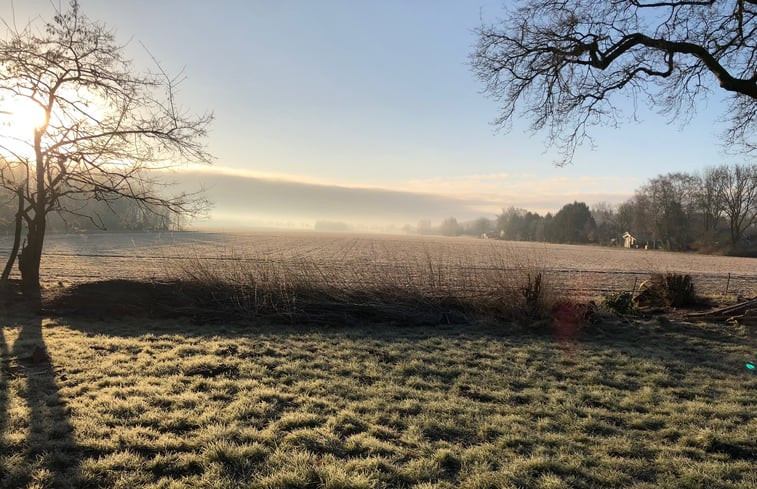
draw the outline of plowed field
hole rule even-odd
[[[757,295],[757,259],[590,246],[561,245],[460,238],[291,232],[212,233],[183,232],[179,233],[109,233],[78,235],[52,235],[48,237],[42,268],[43,282],[48,285],[116,278],[161,278],[170,273],[173,267],[188,260],[211,260],[220,263],[265,261],[315,264],[331,273],[363,266],[395,275],[399,271],[407,274],[428,273],[429,268],[448,275],[485,273],[493,268],[532,267],[544,271],[565,290],[582,297],[596,296],[610,291],[629,290],[655,272],[675,272],[692,274],[700,294],[730,293],[751,296]],[[10,246],[10,238],[0,238],[0,256],[6,256]]]

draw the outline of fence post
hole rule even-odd
[[[730,282],[731,277],[731,273],[729,272],[728,274],[726,286],[724,295],[727,296],[728,294]]]

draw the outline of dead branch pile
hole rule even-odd
[[[741,303],[716,309],[708,312],[694,313],[687,315],[687,318],[693,320],[719,321],[757,326],[757,296]]]

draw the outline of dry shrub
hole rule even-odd
[[[309,259],[272,260],[263,258],[226,256],[213,259],[199,256],[189,260],[177,260],[171,263],[168,273],[172,279],[184,284],[185,290],[193,290],[201,304],[247,316],[262,316],[273,315],[294,320],[327,321],[350,319],[430,324],[464,321],[471,316],[485,316],[506,319],[537,319],[549,317],[552,292],[546,270],[539,265],[536,257],[525,260],[500,248],[491,266],[476,265],[464,256],[441,256],[428,253],[410,259],[406,257],[391,264],[362,261],[319,262]]]
[[[540,272],[535,274],[533,281],[531,279],[531,273],[527,274],[527,279],[525,284],[520,288],[524,298],[524,304],[527,314],[532,317],[537,316],[544,310],[544,297],[542,281],[542,273]]]
[[[634,300],[639,306],[677,308],[695,305],[697,302],[693,281],[690,275],[686,274],[668,273],[656,273],[640,285],[640,290]]]
[[[633,294],[628,291],[622,291],[618,292],[613,292],[606,295],[602,301],[602,305],[614,313],[624,315],[633,312]]]
[[[543,256],[536,254],[525,256],[505,247],[499,254],[493,256],[492,266],[479,276],[478,284],[483,293],[471,301],[482,313],[512,320],[536,320],[548,318],[553,304],[556,300],[557,292]]]

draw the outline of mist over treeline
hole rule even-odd
[[[600,202],[589,204],[578,201],[565,204],[558,212],[542,214],[517,207],[506,208],[494,218],[481,217],[474,220],[459,221],[453,216],[436,223],[424,218],[415,225],[406,225],[401,230],[410,234],[455,236],[463,235],[510,240],[581,244],[597,244],[683,251],[713,252],[757,256],[757,164],[714,166],[695,173],[667,173],[650,179],[638,188],[630,199],[619,204]],[[183,229],[182,217],[160,207],[150,207],[131,199],[114,196],[105,200],[84,199],[75,201],[69,198],[59,206],[68,212],[51,214],[48,227],[51,232],[134,231],[162,231]],[[0,193],[0,235],[12,235],[17,203],[12,193]],[[317,231],[346,232],[362,228],[358,225],[334,220],[319,220],[313,228]]]
[[[50,232],[63,233],[75,233],[99,231],[164,231],[181,229],[182,223],[181,216],[171,212],[165,208],[147,205],[128,198],[112,196],[104,200],[85,199],[81,200],[63,197],[59,207],[67,210],[50,214],[47,227]],[[0,235],[11,235],[14,230],[14,222],[17,206],[15,195],[5,192],[0,194]]]
[[[405,225],[406,232],[452,236],[465,235],[520,241],[584,244],[588,243],[678,251],[722,252],[740,254],[757,255],[757,164],[713,166],[697,173],[669,173],[652,178],[636,190],[634,196],[619,205],[601,202],[590,205],[576,201],[566,204],[556,214],[548,213],[544,215],[515,207],[505,209],[493,219],[482,217],[474,221],[460,222],[452,216],[435,226],[428,220],[420,220],[415,229]]]

